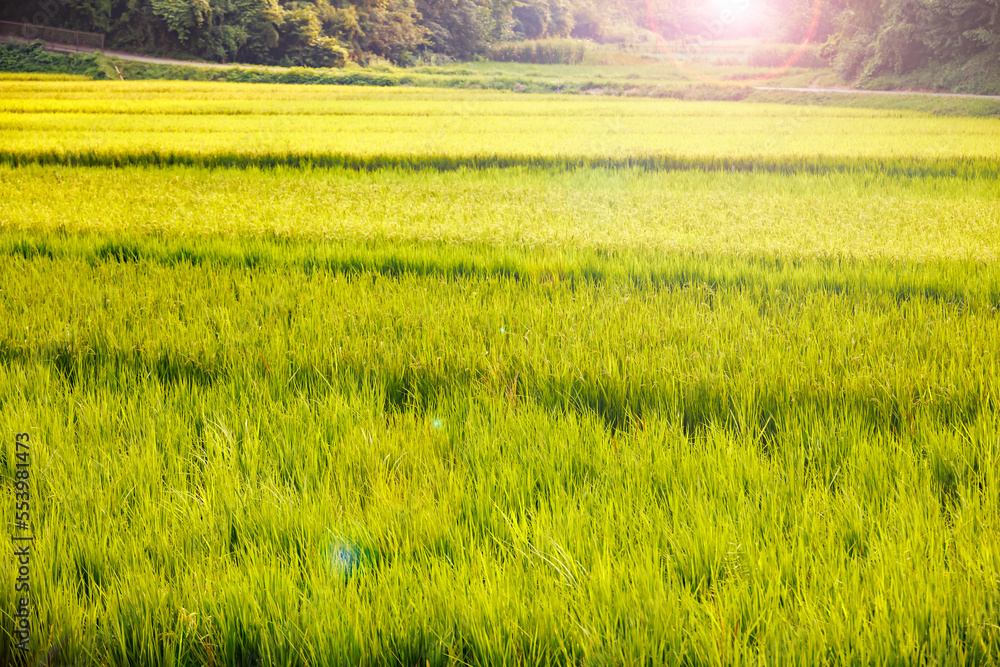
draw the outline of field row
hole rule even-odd
[[[856,98],[840,96],[845,106],[833,108],[771,104],[766,110],[752,104],[734,104],[715,101],[687,101],[599,96],[521,95],[507,91],[434,89],[402,87],[213,84],[173,81],[105,82],[41,80],[5,80],[0,77],[0,89],[5,94],[0,101],[0,111],[11,113],[60,113],[240,115],[340,115],[441,116],[466,115],[499,116],[560,116],[665,117],[706,116],[732,118],[755,117],[763,114],[780,118],[799,117],[880,118],[929,116],[899,109],[878,111],[863,107],[849,108]]]
[[[34,167],[0,167],[0,229],[42,232],[85,232],[203,238],[394,240],[467,243],[498,246],[631,250],[759,257],[831,257],[928,262],[940,259],[991,262],[1000,257],[1000,200],[995,196],[996,181],[980,179],[831,175],[819,176],[685,172],[645,173],[639,170],[586,170],[555,172],[533,169],[438,172],[258,169],[240,170]]]
[[[854,109],[807,108],[784,105],[707,103],[625,99],[596,101],[556,96],[526,100],[515,95],[466,91],[435,100],[409,91],[360,89],[299,89],[283,92],[299,100],[281,114],[283,101],[269,101],[250,87],[187,84],[182,89],[162,84],[108,85],[59,82],[0,82],[0,90],[17,94],[0,105],[0,160],[9,163],[39,162],[113,166],[126,164],[232,166],[305,165],[370,167],[381,166],[446,169],[461,166],[640,166],[651,169],[756,169],[786,171],[855,171],[995,177],[1000,170],[1000,120],[936,118],[925,114]],[[37,99],[37,90],[51,87],[53,99]],[[220,102],[209,99],[219,87],[230,99]],[[165,100],[157,98],[161,89],[177,94]],[[69,89],[75,99],[57,99]]]
[[[531,267],[513,276],[467,273],[453,277],[405,269],[387,276],[369,269],[363,260],[344,272],[326,269],[337,257],[359,257],[349,249],[318,250],[312,265],[269,261],[257,253],[240,261],[238,249],[218,265],[210,256],[194,268],[190,262],[160,263],[143,256],[142,245],[94,243],[78,257],[49,258],[24,252],[25,243],[11,245],[5,281],[18,296],[0,335],[0,350],[7,360],[55,359],[70,377],[99,378],[107,365],[152,373],[170,381],[208,383],[241,376],[248,368],[285,377],[291,386],[346,381],[345,392],[365,383],[382,388],[392,404],[428,406],[440,398],[466,395],[472,388],[515,391],[550,407],[593,410],[617,426],[650,411],[685,415],[686,422],[729,421],[734,406],[777,418],[804,409],[850,408],[871,429],[887,428],[924,411],[950,422],[996,408],[1000,356],[990,341],[999,336],[995,316],[999,294],[996,271],[986,269],[964,276],[964,292],[879,290],[892,267],[876,264],[864,268],[873,278],[836,289],[837,271],[819,286],[809,280],[824,270],[823,264],[792,269],[776,281],[774,268],[755,262],[712,269],[722,280],[702,282],[707,260],[688,259],[660,269],[659,281],[599,280]],[[592,256],[588,266],[615,269],[629,258],[601,260]],[[45,275],[58,275],[67,292],[54,293],[46,287]],[[410,256],[434,257],[437,248],[410,249]],[[943,266],[943,274],[970,267]],[[383,266],[395,257],[383,251]],[[231,293],[219,285],[241,285]],[[673,267],[676,280],[664,280]]]

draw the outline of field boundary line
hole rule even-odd
[[[752,89],[761,91],[794,92],[851,94],[872,95],[912,95],[965,98],[996,100],[1000,101],[1000,95],[990,95],[923,91],[893,90],[873,90],[830,88],[776,87],[756,87]]]

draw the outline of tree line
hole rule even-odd
[[[512,40],[574,37],[602,42],[625,42],[643,27],[647,10],[645,0],[7,0],[0,9],[0,19],[105,33],[107,48],[170,55],[184,54],[219,61],[311,66],[338,66],[348,58],[364,63],[375,56],[405,65],[422,55],[433,54],[456,60],[467,60],[484,53],[492,43]],[[655,4],[673,0],[650,0]]]
[[[0,11],[2,19],[105,33],[107,48],[170,55],[183,54],[217,61],[310,66],[341,66],[349,59],[364,63],[375,57],[406,65],[428,55],[440,60],[466,60],[485,53],[492,44],[503,41],[571,37],[628,46],[655,38],[695,40],[728,39],[752,35],[780,41],[823,43],[823,53],[841,74],[851,80],[886,73],[903,73],[938,63],[975,58],[1000,60],[1000,0],[8,0]]]
[[[884,74],[906,74],[915,70],[954,64],[975,63],[997,70],[1000,63],[1000,0],[843,0],[843,6],[836,16],[836,26],[824,48],[824,52],[841,75],[852,81]]]

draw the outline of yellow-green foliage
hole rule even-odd
[[[0,81],[87,81],[91,79],[85,75],[77,74],[41,73],[22,73],[0,72]]]
[[[9,163],[123,164],[237,166],[311,163],[325,166],[435,168],[530,165],[555,166],[635,165],[650,168],[755,169],[786,171],[881,171],[963,175],[994,174],[1000,161],[1000,119],[942,118],[907,112],[663,100],[593,99],[559,96],[518,96],[512,93],[425,90],[175,83],[121,83],[5,82],[0,85],[0,159]]]
[[[547,98],[533,104],[495,93],[56,83],[1,84],[0,125],[0,434],[0,486],[13,499],[15,432],[32,436],[32,663],[132,665],[863,664],[988,664],[1000,661],[1000,345],[1000,210],[994,121],[961,121],[883,112]],[[13,663],[14,569],[0,568],[0,664]],[[699,169],[664,171],[629,168],[622,156],[642,156],[661,168],[670,149]],[[295,166],[306,155],[347,155],[365,170]],[[563,155],[605,160],[615,168],[557,168]],[[738,158],[784,173],[750,173],[720,168]],[[0,521],[14,526],[14,503],[3,502]]]
[[[910,178],[826,174],[822,176],[685,171],[647,173],[639,170],[586,170],[551,172],[535,168],[468,170],[439,172],[260,169],[220,170],[187,167],[118,169],[33,166],[20,168],[0,167],[0,227],[44,232],[131,233],[196,238],[207,235],[235,238],[324,240],[341,238],[385,241],[451,242],[523,247],[579,247],[610,250],[644,250],[715,255],[914,260],[956,259],[995,262],[1000,258],[1000,199],[996,195],[996,179]]]

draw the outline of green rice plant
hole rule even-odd
[[[868,664],[989,664],[999,660],[1000,452],[1000,286],[995,121],[939,119],[922,114],[635,100],[560,99],[449,91],[228,86],[170,82],[102,86],[76,81],[0,81],[0,259],[0,484],[10,500],[17,480],[14,433],[31,434],[32,634],[27,655],[14,648],[15,570],[0,567],[0,662],[124,665]],[[3,502],[0,521],[15,527],[14,502]]]
[[[82,81],[91,80],[88,76],[81,74],[38,73],[20,73],[0,72],[0,80],[15,81]]]
[[[649,100],[584,100],[562,96],[527,99],[495,93],[455,92],[447,96],[450,104],[412,99],[429,93],[371,89],[283,91],[307,103],[283,113],[274,101],[263,104],[264,113],[254,113],[255,99],[268,91],[247,86],[225,88],[226,93],[242,98],[231,106],[204,100],[220,85],[9,82],[1,85],[12,93],[0,118],[0,162],[108,166],[143,165],[197,165],[211,167],[263,166],[436,169],[530,166],[545,168],[636,167],[649,170],[687,169],[826,173],[832,171],[905,175],[992,177],[997,173],[998,121],[989,118],[946,119],[905,112]],[[139,99],[152,92],[151,104],[128,103],[121,114],[109,108],[118,89]],[[74,99],[87,113],[75,113],[60,97]],[[43,102],[37,91],[53,85],[52,98]],[[173,101],[156,100],[163,92],[174,96]],[[329,112],[316,113],[323,103]]]
[[[921,264],[943,259],[989,264],[1000,257],[1000,213],[993,180],[834,174],[820,175],[682,171],[649,173],[639,170],[461,169],[447,172],[400,170],[381,171],[264,169],[212,170],[197,168],[78,168],[33,165],[21,168],[0,167],[0,229],[62,233],[80,232],[152,234],[185,238],[213,236],[241,239],[367,240],[373,243],[400,240],[552,249],[637,250],[660,256],[680,254],[777,257],[788,261],[808,257],[867,261],[881,259],[914,263],[898,279],[918,279],[927,286],[961,284],[962,277],[937,274],[933,282],[920,279]],[[609,268],[599,261],[592,271],[605,273]]]
[[[752,660],[774,649],[804,661],[899,660],[930,649],[949,661],[984,661],[996,656],[994,541],[982,538],[996,530],[997,278],[993,265],[913,267],[929,283],[964,274],[965,292],[894,295],[895,264],[814,260],[783,263],[676,256],[675,281],[638,280],[666,268],[660,255],[515,251],[444,246],[219,240],[207,245],[161,237],[7,235],[1,340],[5,430],[27,423],[39,442],[35,496],[40,626],[68,629],[63,653],[113,663],[279,662],[518,662]],[[506,262],[510,273],[483,271],[491,259]],[[465,260],[467,273],[432,270]],[[47,289],[52,274],[73,289]],[[949,590],[947,604],[927,592]],[[682,278],[714,274],[711,283]]]

